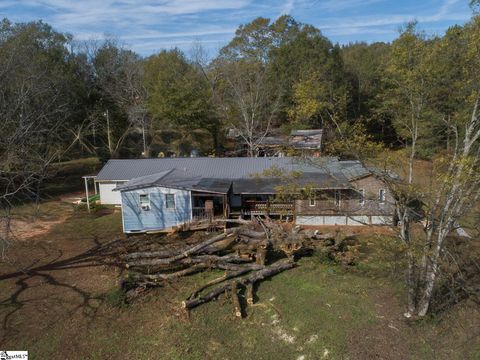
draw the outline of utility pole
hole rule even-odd
[[[111,156],[112,154],[111,136],[110,130],[109,113],[108,108],[104,114],[106,116],[107,126],[107,136],[108,146],[110,154]]]
[[[146,147],[145,130],[145,124],[143,120],[142,123],[142,128],[143,144],[143,154],[142,152],[143,157],[146,157]]]
[[[88,178],[84,176],[84,178],[83,176],[85,184],[86,198],[87,207],[89,214],[91,210],[90,209],[89,195],[88,188]]]

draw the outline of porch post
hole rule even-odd
[[[88,181],[86,177],[84,177],[85,184],[86,198],[88,212],[90,213],[89,195],[88,190]]]
[[[227,197],[224,193],[223,198],[223,215],[226,219],[228,216],[227,201]]]

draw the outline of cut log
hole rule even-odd
[[[167,270],[184,266],[189,266],[194,264],[203,263],[207,265],[212,265],[220,263],[243,263],[250,262],[250,260],[239,256],[235,254],[229,254],[224,256],[210,255],[199,255],[186,258],[180,259],[172,263],[163,261],[166,259],[149,259],[137,260],[133,262],[128,263],[127,266],[129,268],[134,268],[135,271],[142,272],[142,267],[151,267],[155,267],[155,266],[163,268]]]
[[[137,251],[126,255],[121,256],[130,272],[135,276],[135,282],[137,286],[158,286],[167,281],[210,269],[220,269],[226,271],[223,275],[208,282],[192,293],[183,304],[184,308],[190,309],[216,298],[223,293],[231,294],[232,302],[238,302],[238,288],[246,286],[246,298],[248,305],[254,302],[253,290],[255,282],[260,281],[279,272],[293,267],[294,256],[299,250],[306,249],[305,245],[314,246],[316,233],[307,234],[299,229],[292,229],[270,219],[254,218],[250,221],[241,219],[231,220],[222,219],[218,223],[237,223],[238,227],[227,229],[223,233],[204,240],[182,245],[177,241],[167,244],[163,241],[144,245],[140,242],[134,247],[127,248],[122,252]],[[265,263],[276,259],[270,255],[281,251],[290,257],[265,267]],[[234,304],[236,317],[241,310],[240,306]],[[231,280],[236,282],[237,286],[233,290]],[[332,246],[335,245],[332,238]]]
[[[198,289],[189,296],[189,300],[194,298],[198,296],[198,294],[204,290],[209,287],[220,283],[227,280],[238,277],[247,273],[251,271],[256,271],[260,270],[265,267],[260,265],[254,264],[247,264],[245,265],[241,265],[241,267],[235,270],[226,272],[223,276],[210,281]]]
[[[167,258],[163,258],[151,260],[142,260],[131,262],[127,264],[127,268],[130,266],[156,265],[166,264],[170,264],[194,254],[214,243],[223,240],[225,237],[233,235],[234,230],[230,229],[231,231],[227,233],[220,234],[200,243],[193,246],[187,249],[176,255]]]
[[[264,268],[241,280],[240,284],[244,285],[253,284],[266,278],[270,277],[279,273],[285,270],[290,269],[296,266],[296,264],[286,259],[277,262]]]
[[[229,288],[229,284],[225,284],[219,287],[218,287],[205,295],[205,296],[188,300],[182,302],[182,307],[186,309],[191,309],[199,305],[210,301],[216,298],[223,293]]]
[[[220,223],[230,223],[244,225],[251,225],[254,223],[250,220],[246,220],[239,218],[237,219],[215,219],[215,222]]]
[[[253,290],[254,284],[252,283],[248,284],[247,283],[246,290],[246,298],[247,304],[251,305],[254,304],[254,294]]]
[[[266,267],[238,281],[238,283],[245,286],[249,284],[253,284],[264,279],[272,276],[276,274],[285,270],[293,268],[295,265],[295,263],[288,261],[280,261],[276,263]],[[196,298],[188,300],[182,302],[182,307],[186,309],[191,309],[197,306],[210,301],[216,298],[227,290],[228,290],[230,284],[224,284],[218,287],[201,297]]]
[[[263,232],[253,230],[246,228],[240,228],[238,231],[238,235],[241,235],[248,238],[261,239],[265,238],[265,233]]]
[[[196,264],[187,268],[183,270],[171,273],[146,274],[139,274],[137,275],[140,279],[153,281],[166,280],[170,280],[189,275],[199,272],[208,268],[208,265],[202,263]]]
[[[235,317],[240,318],[242,318],[242,311],[239,298],[238,291],[238,284],[235,280],[231,285],[231,294],[232,302],[234,309],[234,313]]]
[[[128,254],[125,257],[126,260],[132,260],[144,258],[166,258],[177,255],[178,253],[177,251],[171,250],[164,250],[160,251],[140,252],[139,252]]]
[[[265,265],[266,255],[267,255],[267,251],[266,247],[261,246],[257,248],[256,253],[256,263],[261,265]]]
[[[207,254],[212,254],[229,250],[236,244],[237,240],[238,239],[232,236],[231,237],[227,237],[226,239],[216,242],[202,249],[202,253]]]

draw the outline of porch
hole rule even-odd
[[[200,192],[192,192],[192,221],[202,221],[206,220],[211,221],[215,219],[228,218],[229,214],[229,207],[226,194],[222,194],[205,192]]]

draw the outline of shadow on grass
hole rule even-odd
[[[72,269],[91,268],[106,266],[121,266],[118,260],[124,239],[115,240],[104,244],[100,243],[97,237],[93,237],[93,246],[84,252],[62,260],[63,251],[59,251],[48,263],[36,266],[42,259],[34,259],[31,265],[10,273],[0,275],[0,281],[15,280],[15,287],[10,295],[0,301],[0,309],[13,308],[3,314],[0,342],[5,341],[10,332],[16,330],[10,324],[11,318],[30,305],[34,306],[37,311],[46,312],[45,307],[36,305],[44,301],[50,306],[61,305],[67,310],[60,315],[70,316],[78,310],[83,310],[83,314],[91,321],[96,317],[99,306],[106,298],[86,291],[75,285],[75,277],[66,281],[55,275],[56,271]],[[65,297],[63,292],[60,298],[52,298],[51,293],[43,293],[34,289],[45,284],[69,291],[81,300],[74,302],[74,307]],[[53,319],[59,314],[55,312],[51,317],[48,313],[48,318],[53,320],[46,326],[50,326],[57,322]]]

